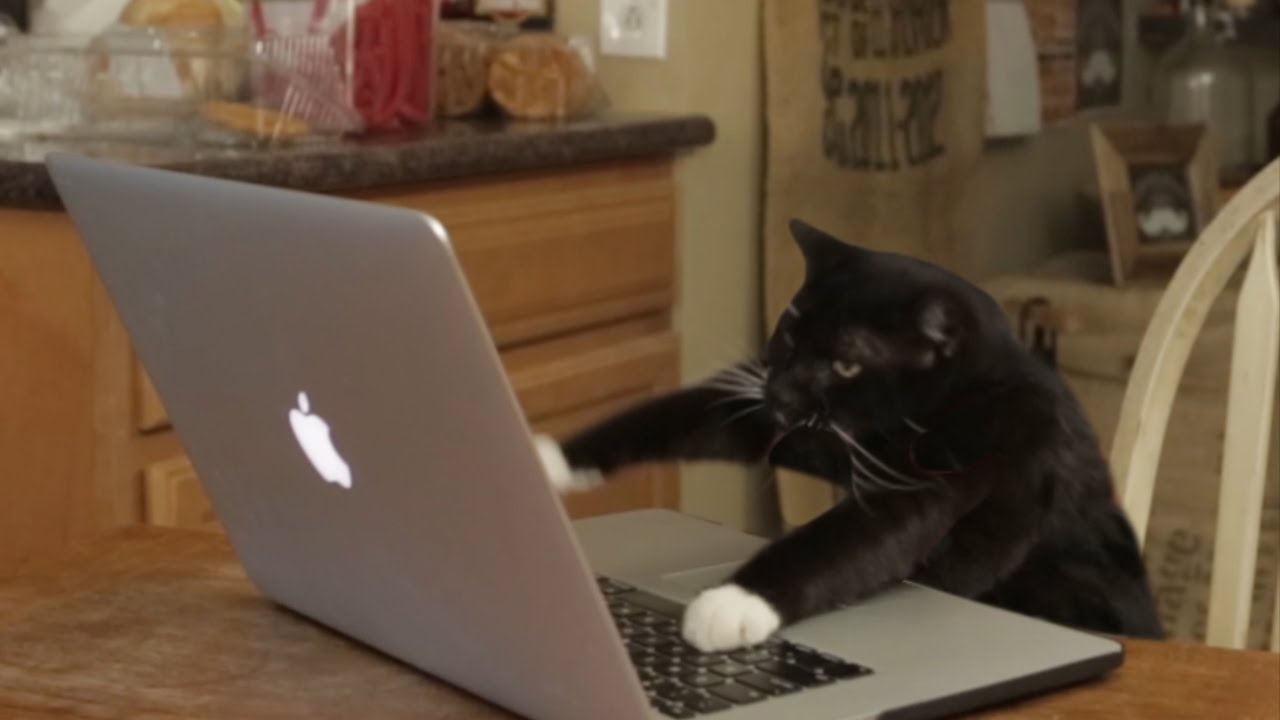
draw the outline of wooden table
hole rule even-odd
[[[147,720],[224,719],[500,720],[515,716],[401,665],[276,607],[254,592],[222,535],[209,533],[139,528],[96,545],[66,565],[0,579],[0,718],[18,720],[143,718]],[[1131,641],[1126,665],[1105,680],[999,708],[976,716],[993,720],[1247,719],[1280,718],[1280,655]]]

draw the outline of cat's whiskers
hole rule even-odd
[[[915,432],[923,434],[928,432],[928,429],[908,417],[904,416],[903,420],[906,425]]]
[[[919,489],[926,486],[926,482],[896,470],[880,459],[855,439],[853,435],[835,423],[828,421],[827,427],[843,441],[850,452],[850,458],[860,470],[867,475],[869,480],[874,482],[884,489],[909,491]],[[874,472],[855,459],[855,454],[872,464],[880,472]]]
[[[763,366],[758,359],[750,358],[723,369],[702,384],[706,388],[727,393],[725,397],[720,398],[709,404],[709,409],[736,402],[746,402],[751,404],[739,412],[723,421],[722,426],[730,423],[751,412],[763,407],[765,378]]]
[[[710,382],[729,382],[739,385],[763,389],[766,377],[763,366],[753,364],[750,360],[725,368],[710,379]]]
[[[750,397],[759,400],[763,400],[764,396],[763,388],[756,386],[748,385],[736,382],[725,381],[706,382],[702,386],[708,389],[719,391],[735,396]]]
[[[720,427],[726,426],[754,412],[764,409],[764,403],[757,402],[735,413],[724,420],[720,423]]]
[[[713,380],[703,383],[704,387],[723,390],[731,392],[742,392],[757,395],[763,398],[763,388],[757,385],[753,385],[731,380],[725,379],[723,380]]]
[[[763,392],[762,386],[745,379],[730,377],[719,377],[707,380],[703,384],[708,386],[729,389],[757,391]]]
[[[763,405],[760,397],[748,394],[737,393],[739,394],[731,394],[716,400],[708,405],[708,409],[717,407],[734,402],[750,402],[757,405]]]
[[[849,485],[851,494],[853,495],[856,502],[869,514],[874,514],[870,506],[865,502],[859,489],[859,485],[861,481],[856,470],[860,465],[854,457],[851,451],[845,448],[851,463],[850,480]]]
[[[908,489],[891,482],[865,465],[859,459],[852,446],[846,446],[846,451],[854,470],[851,475],[855,483],[866,483],[870,490],[895,491]]]

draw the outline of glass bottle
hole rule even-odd
[[[1207,0],[1191,0],[1189,28],[1185,36],[1169,50],[1159,66],[1157,109],[1165,121],[1178,124],[1203,123],[1226,176],[1246,172],[1254,165],[1253,124],[1253,93],[1251,71],[1246,58],[1226,43],[1231,34],[1231,17],[1225,13],[1217,13],[1217,19],[1225,24],[1225,31],[1216,30],[1211,15],[1213,10]]]

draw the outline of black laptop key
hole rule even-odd
[[[731,703],[700,691],[684,691],[678,701],[687,708],[699,713],[711,713],[726,710],[732,707]]]
[[[627,620],[634,625],[643,626],[652,626],[656,625],[662,621],[661,617],[650,612],[642,610],[634,614],[627,616]]]
[[[664,715],[679,720],[683,720],[696,717],[696,713],[686,708],[682,705],[665,700],[660,698],[652,699],[653,707]]]
[[[629,592],[635,589],[631,586],[626,584],[609,578],[597,577],[597,583],[602,593],[606,595],[614,595]]]
[[[634,591],[617,596],[624,600],[628,603],[656,613],[664,618],[679,621],[683,614],[683,607],[675,602],[641,591]]]
[[[837,679],[846,679],[871,674],[870,669],[855,663],[843,662],[828,668],[825,672],[826,675]]]
[[[691,667],[683,664],[677,659],[667,657],[658,655],[658,660],[651,665],[659,672],[666,677],[675,678],[694,669]]]
[[[612,615],[616,618],[625,618],[643,611],[639,608],[628,604],[618,600],[611,600],[609,603],[609,608]]]
[[[647,638],[654,634],[649,632],[649,628],[642,628],[638,625],[625,625],[626,632],[622,635],[630,641],[639,642],[641,638]]]
[[[766,695],[748,686],[735,683],[727,683],[709,689],[709,692],[719,697],[739,705],[753,703],[765,699]]]
[[[646,647],[631,640],[626,643],[626,649],[634,664],[638,666],[646,666],[655,664],[663,659],[654,653],[651,648]]]
[[[681,642],[658,636],[654,637],[660,641],[653,645],[654,649],[661,654],[676,658],[683,659],[691,657],[698,654],[697,650]]]
[[[650,652],[646,654],[636,655],[632,655],[633,663],[638,667],[651,668],[659,674],[663,673],[662,667],[667,663],[667,659],[655,653]]]
[[[680,634],[680,624],[673,620],[665,620],[652,626],[654,631],[661,634],[678,637]]]
[[[843,660],[832,656],[826,655],[810,649],[797,646],[793,646],[781,652],[781,659],[812,671],[824,673],[828,670],[845,664]]]
[[[757,646],[757,647],[750,648],[731,654],[732,659],[738,662],[751,665],[776,658],[773,648]]]
[[[799,685],[779,677],[760,672],[756,672],[734,677],[735,682],[751,687],[763,693],[771,695],[780,695],[792,693],[801,689]]]
[[[696,653],[689,656],[685,661],[699,667],[709,667],[725,661],[726,657],[723,653]]]
[[[629,652],[632,664],[637,668],[646,667],[651,667],[657,664],[659,657],[652,654],[639,651]]]
[[[631,639],[632,643],[644,646],[649,648],[660,649],[656,647],[667,643],[666,639],[648,632],[635,634]]]
[[[673,703],[680,703],[682,698],[687,694],[689,689],[674,680],[663,678],[652,683],[648,690],[649,694]]]
[[[707,688],[722,684],[728,681],[724,677],[705,671],[686,673],[681,679],[685,684],[695,688]]]
[[[753,669],[750,666],[744,665],[731,660],[727,660],[718,664],[711,666],[710,670],[723,676],[731,677],[749,672]]]
[[[757,665],[758,669],[804,687],[813,687],[831,683],[833,678],[818,674],[812,671],[794,664],[776,661],[768,661]]]

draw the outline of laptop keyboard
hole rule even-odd
[[[723,711],[737,706],[868,675],[873,672],[868,668],[804,646],[776,638],[754,647],[728,653],[702,653],[684,641],[681,632],[683,606],[608,578],[597,577],[598,582],[651,704],[666,717],[685,719]]]

